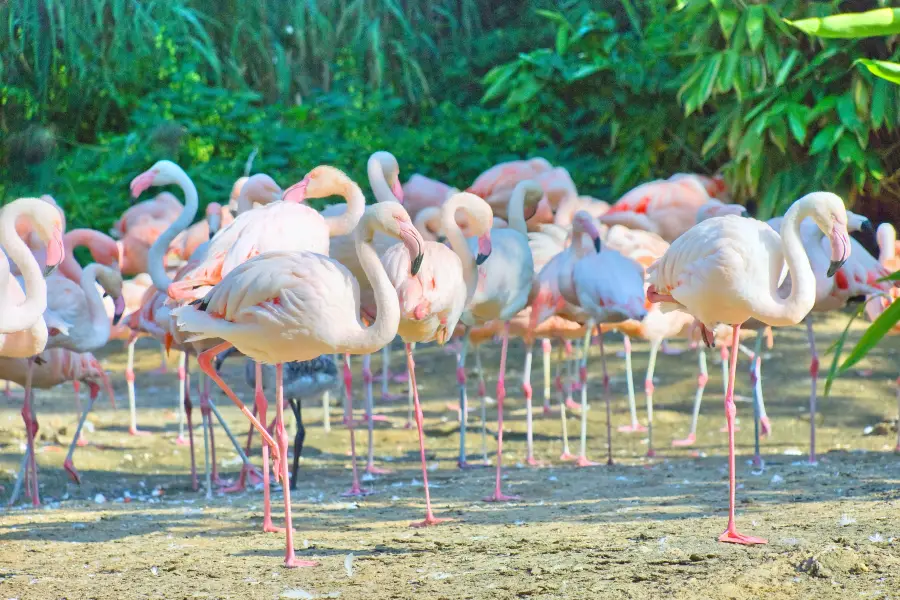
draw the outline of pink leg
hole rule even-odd
[[[81,484],[81,478],[79,473],[75,467],[73,461],[74,452],[80,438],[80,434],[85,421],[93,406],[96,399],[99,394],[99,387],[95,384],[90,384],[90,393],[88,407],[80,416],[75,435],[69,447],[64,463],[64,469],[75,484]]]
[[[565,403],[566,387],[562,382],[561,371],[565,364],[565,361],[562,354],[562,347],[558,353],[557,367],[555,379],[556,389],[559,395],[561,426],[561,430],[563,449],[559,459],[565,461],[570,461],[576,458],[570,451],[568,439],[567,428],[566,401]],[[571,345],[567,348],[571,349]]]
[[[431,506],[425,452],[423,424],[423,416],[419,400],[415,377],[415,365],[410,344],[406,344],[406,349],[409,379],[410,384],[413,390],[414,406],[414,416],[418,431],[418,438],[420,451],[420,455],[426,504],[426,515],[423,521],[413,523],[409,526],[418,528],[436,525],[449,520],[450,519],[439,519],[434,517]]]
[[[132,332],[129,337],[127,345],[127,363],[125,373],[128,394],[130,415],[130,420],[129,433],[134,436],[143,435],[149,435],[149,432],[139,430],[137,427],[136,418],[135,377],[133,368],[134,364],[134,358],[135,344],[138,338],[137,332]]]
[[[723,376],[723,382],[725,386],[725,393],[727,393],[728,365],[730,361],[729,356],[729,349],[723,345],[720,350],[720,354],[722,362]],[[727,423],[720,429],[720,433],[728,433],[728,424]],[[735,424],[734,429],[736,431],[740,431],[740,427]],[[708,335],[712,336],[711,331]]]
[[[207,378],[203,382],[204,388],[204,395],[206,399],[206,418],[209,435],[211,470],[211,480],[214,485],[221,486],[231,482],[222,481],[219,475],[216,457],[216,451],[214,435],[214,421],[209,401],[211,397],[211,380]]]
[[[152,373],[157,374],[164,374],[168,373],[167,360],[167,355],[165,347],[161,342],[160,347],[161,359],[160,366],[153,370]]]
[[[504,332],[502,340],[500,368],[498,376],[497,391],[498,421],[498,438],[497,465],[495,487],[493,495],[484,499],[487,502],[497,502],[514,501],[520,499],[519,496],[507,496],[503,494],[501,490],[502,468],[502,449],[503,427],[503,404],[505,397],[505,374],[507,351],[510,325],[508,321],[504,325]]]
[[[630,336],[624,336],[623,342],[626,365],[625,366],[626,382],[628,394],[629,408],[631,420],[631,424],[618,427],[618,431],[624,433],[646,432],[647,428],[639,423],[637,415],[634,387],[632,366],[632,350]]]
[[[276,423],[275,427],[277,440],[280,451],[280,477],[283,490],[286,542],[285,566],[289,568],[304,567],[313,567],[319,564],[313,561],[303,561],[296,558],[294,549],[290,493],[287,452],[288,438],[284,422],[283,368],[283,364],[279,363],[276,366]]]
[[[580,452],[574,464],[579,467],[586,467],[597,466],[599,463],[589,460],[586,455],[587,425],[587,416],[588,410],[587,395],[588,391],[587,384],[587,358],[589,354],[590,344],[593,327],[593,321],[589,321],[586,335],[583,343],[581,363],[579,367],[579,376],[581,396],[581,413]]]
[[[542,341],[542,354],[544,374],[544,386],[543,411],[544,416],[550,416],[552,412],[551,400],[552,392],[550,381],[550,359],[552,351],[552,341],[545,337]]]
[[[269,455],[271,450],[264,444],[262,448],[263,484],[264,515],[263,522],[263,531],[269,533],[283,533],[284,529],[273,524],[271,513],[271,484]],[[255,363],[255,401],[260,424],[266,424],[267,402],[262,386],[263,376],[261,363]],[[280,460],[280,446],[272,449],[275,454],[276,461]],[[276,475],[281,472],[276,465]],[[266,428],[267,432],[271,430],[271,426]]]
[[[603,379],[603,392],[605,400],[607,419],[607,435],[608,455],[607,466],[614,466],[611,432],[612,430],[611,423],[611,403],[609,391],[610,380],[607,369],[604,344],[604,335],[602,329],[598,335],[602,367]]]
[[[734,422],[736,414],[736,407],[733,399],[738,350],[740,325],[734,325],[733,330],[733,351],[730,360],[730,365],[725,404],[726,419],[728,424],[729,450],[729,518],[726,531],[719,537],[719,541],[746,545],[763,544],[768,542],[764,539],[737,533],[735,521],[735,494],[736,490],[735,469],[735,455]]]
[[[531,383],[531,374],[533,353],[532,349],[533,343],[526,339],[526,353],[523,374],[522,390],[524,395],[526,407],[526,464],[533,466],[541,466],[544,464],[534,459],[533,444],[533,414],[532,405],[533,389]]]
[[[352,376],[349,363],[349,353],[345,357],[344,372],[346,399],[345,409],[346,409],[345,415],[349,415],[346,424],[348,428],[350,440],[352,475],[353,478],[351,487],[348,491],[343,493],[342,496],[350,496],[355,497],[368,495],[373,492],[360,487],[357,466],[355,436],[351,390]]]
[[[344,354],[345,362],[343,374],[344,378],[345,394],[343,424],[346,425],[354,418],[352,412],[352,384],[352,373],[350,367],[350,354]]]
[[[37,477],[37,472],[35,456],[35,446],[34,441],[39,427],[31,405],[32,395],[32,389],[31,384],[35,358],[31,357],[28,362],[24,400],[23,407],[21,413],[26,428],[27,444],[29,455],[28,464],[26,468],[26,473],[28,478],[26,488],[32,501],[32,505],[36,507],[40,505]]]
[[[185,399],[188,391],[186,379],[187,374],[186,372],[187,354],[183,352],[181,358],[177,371],[179,382],[180,395],[182,396],[178,410],[179,426],[182,430],[183,428],[184,413],[186,412]],[[175,441],[176,445],[186,446],[190,444],[184,437],[183,430],[179,434]]]
[[[816,411],[817,381],[819,365],[819,359],[816,349],[813,328],[812,317],[807,315],[806,320],[808,339],[811,355],[810,372],[811,379],[810,412],[810,445],[809,464],[814,465],[817,463],[815,443],[816,441]]]
[[[368,445],[367,464],[364,472],[374,475],[389,474],[391,470],[376,467],[374,463],[374,421],[379,420],[388,420],[384,417],[374,415],[373,398],[373,375],[370,368],[371,355],[364,355],[363,360],[363,376],[366,392],[366,418],[368,429]]]
[[[237,482],[231,486],[222,488],[220,491],[224,493],[233,493],[243,491],[246,489],[246,484],[247,476],[251,473],[251,469],[246,465],[242,465],[242,467]],[[252,435],[255,429],[251,426],[248,432],[247,440],[245,448],[245,454],[249,457],[252,445]],[[255,402],[252,411],[252,413],[255,418],[258,413],[257,404]]]
[[[196,466],[195,451],[192,421],[192,410],[191,391],[189,367],[189,355],[186,355],[185,362],[185,393],[184,406],[187,424],[191,463],[191,471],[192,489],[196,492],[199,488]]]
[[[6,381],[5,382],[5,396],[7,400],[11,400],[11,394],[10,381],[8,380]]]
[[[73,384],[73,389],[75,400],[76,410],[79,416],[83,413],[82,412],[80,397],[80,381],[74,379]],[[89,442],[84,435],[83,430],[79,430],[79,435],[75,440],[75,444],[80,447],[86,446]]]
[[[708,380],[708,374],[705,348],[700,346],[699,353],[699,366],[700,370],[697,380],[697,388],[693,410],[691,424],[688,436],[683,439],[673,441],[671,446],[678,447],[684,447],[693,445],[696,441],[696,427],[704,390]]]

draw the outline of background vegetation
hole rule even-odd
[[[865,202],[871,217],[888,216],[900,191],[899,87],[874,75],[856,59],[896,60],[894,36],[848,40],[812,38],[783,21],[882,7],[881,0],[816,2],[805,0],[555,0],[140,0],[20,0],[0,4],[0,198],[51,193],[66,207],[71,224],[106,228],[127,205],[127,181],[160,157],[176,159],[196,180],[203,201],[223,200],[253,148],[260,148],[253,170],[267,172],[286,185],[319,163],[333,163],[363,182],[365,157],[379,147],[395,152],[407,177],[417,171],[463,188],[483,169],[508,158],[541,155],[568,168],[582,192],[611,200],[637,183],[676,172],[725,173],[736,197],[765,217],[778,212],[808,189],[830,189],[853,202]]]

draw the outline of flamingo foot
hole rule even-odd
[[[755,455],[752,460],[752,464],[754,468],[760,469],[764,467],[764,462],[762,458],[758,455]]]
[[[402,371],[395,374],[391,376],[391,381],[395,383],[408,383],[409,379],[409,375],[406,371]]]
[[[696,437],[694,433],[690,433],[686,438],[678,440],[672,440],[672,447],[684,447],[691,446],[696,443]]]
[[[175,444],[181,446],[189,446],[190,442],[186,439],[180,436],[175,440]]]
[[[646,452],[646,457],[651,458],[655,458],[657,454],[656,455],[656,451],[653,449],[648,449],[647,454]]]
[[[589,467],[598,466],[602,463],[591,461],[584,456],[579,456],[575,462],[575,466],[580,467]]]
[[[284,534],[286,530],[284,527],[280,527],[276,526],[270,521],[268,523],[264,522],[263,527],[263,531],[267,533],[273,533]]]
[[[70,459],[66,459],[64,463],[64,468],[67,473],[72,481],[77,484],[81,485],[81,477],[79,473]]]
[[[553,411],[551,406],[545,405],[543,407],[543,413],[544,417],[548,417],[552,416]]]
[[[86,438],[82,437],[81,437],[77,440],[76,445],[78,447],[82,447],[86,446],[90,443],[89,442]]]
[[[374,414],[372,417],[373,422],[385,422],[389,421],[388,417],[383,415]],[[361,423],[368,423],[368,415],[364,415],[361,420]]]
[[[239,478],[237,482],[232,485],[225,487],[220,488],[218,491],[224,494],[242,492],[246,490],[246,481]]]
[[[572,398],[566,398],[566,408],[571,411],[580,411],[581,407],[580,403],[575,402]]]
[[[370,495],[375,491],[363,488],[355,484],[347,491],[341,494],[342,497],[362,497]]]
[[[393,473],[393,470],[390,469],[380,468],[373,465],[368,465],[365,470],[365,473],[372,475],[384,475]]]
[[[728,430],[727,425],[720,428],[719,432],[722,433],[728,433]],[[741,430],[739,426],[735,424],[734,429],[735,433],[736,432]]]
[[[766,539],[741,534],[736,531],[727,530],[717,539],[721,542],[732,543],[746,545],[753,545],[766,544],[768,543]]]
[[[441,524],[441,523],[454,521],[456,519],[448,518],[437,518],[430,514],[429,513],[423,521],[410,523],[410,528],[421,528],[433,526]]]
[[[284,565],[287,568],[306,568],[317,567],[320,563],[313,561],[308,561],[297,559],[295,556],[290,558],[286,558]]]
[[[251,470],[248,476],[251,484],[255,486],[256,485],[263,483],[263,479],[261,475],[257,472],[255,470]],[[270,480],[271,482],[271,477]]]
[[[560,455],[560,460],[565,461],[572,461],[576,459],[576,456],[568,452],[565,452]]]
[[[161,375],[166,374],[169,372],[168,367],[165,365],[160,365],[160,366],[150,371],[151,374],[157,374]]]
[[[151,435],[151,432],[142,430],[140,430],[134,427],[130,427],[129,430],[129,434],[133,436],[147,436]]]
[[[389,393],[381,393],[381,400],[384,402],[395,402],[405,398],[405,395],[401,395]]]
[[[765,436],[769,436],[772,431],[772,427],[768,416],[764,416],[760,418],[761,435]]]
[[[513,495],[511,496],[503,494],[499,492],[495,492],[492,496],[483,498],[483,502],[508,502],[517,501],[521,500],[521,497],[517,495]]]
[[[404,424],[404,429],[411,429],[412,427],[413,426],[411,421],[407,421],[405,425]]]
[[[635,423],[618,427],[617,431],[621,433],[638,433],[647,432],[647,428],[639,423]]]
[[[541,467],[546,466],[544,465],[546,464],[541,461],[536,460],[534,457],[529,457],[525,460],[526,464],[532,467]]]

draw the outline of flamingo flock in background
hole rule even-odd
[[[182,190],[183,202],[167,191],[130,206],[107,234],[88,229],[65,230],[65,214],[51,197],[17,199],[0,210],[0,279],[6,278],[0,313],[0,377],[26,387],[22,409],[27,445],[13,499],[23,487],[34,505],[39,504],[32,390],[73,381],[79,420],[63,466],[73,480],[81,482],[72,457],[101,384],[114,404],[110,380],[92,353],[114,338],[126,341],[130,434],[139,435],[134,369],[135,343],[143,335],[179,352],[179,442],[190,446],[192,489],[200,490],[195,454],[189,356],[198,362],[206,495],[244,490],[250,477],[259,477],[263,487],[263,531],[284,533],[286,567],[315,566],[296,557],[290,492],[296,488],[303,441],[302,398],[332,390],[343,379],[352,476],[349,496],[367,495],[358,475],[351,355],[361,355],[364,411],[368,434],[366,478],[389,472],[374,465],[375,409],[371,355],[382,352],[381,402],[392,400],[389,382],[408,383],[409,425],[416,425],[425,497],[425,517],[415,527],[441,524],[432,507],[415,357],[416,344],[444,344],[455,353],[459,424],[459,468],[469,467],[468,423],[468,353],[474,351],[481,411],[481,463],[488,464],[486,382],[479,346],[499,338],[500,356],[496,389],[497,423],[494,485],[485,502],[516,501],[503,490],[504,410],[509,339],[522,339],[525,351],[521,387],[526,414],[526,465],[534,466],[532,363],[535,341],[542,340],[544,416],[559,405],[563,459],[583,468],[598,465],[588,458],[589,356],[597,340],[607,432],[607,464],[613,464],[613,413],[604,337],[612,331],[624,335],[628,422],[619,433],[648,433],[648,458],[655,456],[653,421],[654,369],[665,341],[682,337],[698,345],[697,389],[689,434],[673,446],[695,444],[697,418],[708,377],[705,348],[718,345],[723,357],[726,428],[729,446],[729,521],[719,541],[759,545],[766,540],[737,532],[735,517],[734,385],[738,352],[750,354],[754,392],[755,462],[760,463],[759,437],[771,430],[762,395],[761,347],[772,328],[807,323],[812,363],[810,462],[814,463],[817,357],[810,312],[839,310],[861,295],[873,320],[890,305],[898,289],[880,279],[897,267],[895,231],[887,224],[878,229],[880,257],[871,257],[848,232],[870,230],[868,220],[847,211],[838,195],[818,191],[796,201],[783,217],[763,224],[730,199],[723,178],[681,173],[640,185],[611,204],[579,193],[569,171],[539,158],[500,163],[459,189],[418,173],[402,184],[397,158],[380,150],[367,159],[367,180],[377,203],[368,205],[362,188],[341,170],[322,164],[285,189],[263,172],[236,178],[227,200],[205,202],[201,221],[201,199],[189,175],[175,163],[162,159],[132,180],[130,190],[135,200],[151,187],[174,185]],[[245,378],[254,395],[251,409],[217,372],[226,356],[235,352],[247,357]],[[649,362],[644,381],[646,428],[638,418],[631,363],[633,340],[649,341]],[[219,479],[214,429],[217,420],[243,461],[236,482]],[[215,408],[211,381],[234,403],[251,425],[243,448]],[[569,451],[567,410],[580,413],[580,445],[576,456]],[[390,347],[398,336],[405,347],[406,373],[390,373]],[[272,483],[282,483],[284,527],[275,526],[271,508]],[[284,404],[291,406],[296,424],[291,470]],[[346,201],[316,212],[307,200],[340,195]],[[261,474],[249,458],[253,434],[262,438]],[[741,330],[757,331],[754,350],[741,346]],[[82,268],[72,250],[87,247],[93,262]],[[275,391],[274,420],[269,424],[267,392]],[[83,411],[78,392],[81,381],[91,389]],[[555,378],[551,362],[554,340],[559,344]],[[335,356],[344,358],[340,377]]]

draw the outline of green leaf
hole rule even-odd
[[[505,65],[499,66],[494,68],[485,75],[484,81],[490,84],[488,88],[485,92],[481,100],[482,103],[486,103],[497,97],[506,90],[507,84],[517,69],[516,63],[510,63]]]
[[[768,132],[771,140],[779,149],[782,153],[786,153],[787,141],[787,127],[784,118],[780,117],[770,117],[768,124]]]
[[[836,106],[839,119],[842,124],[849,129],[854,129],[861,124],[857,114],[854,99],[849,92],[844,94],[839,98]]]
[[[762,5],[751,5],[747,12],[746,30],[751,50],[756,51],[761,43],[764,35],[765,11]]]
[[[567,24],[565,25],[560,25],[557,31],[556,40],[556,52],[561,56],[565,54],[568,47],[570,29]]]
[[[801,54],[799,50],[795,49],[791,51],[791,52],[781,65],[775,77],[775,86],[779,86],[783,85],[795,63]]]
[[[824,114],[834,109],[837,104],[838,98],[837,96],[829,95],[820,100],[811,110],[807,111],[805,118],[806,123],[810,124]]]
[[[728,129],[730,122],[726,119],[722,118],[704,143],[701,149],[702,156],[705,156],[713,149]]]
[[[877,79],[874,83],[872,91],[872,95],[870,109],[870,119],[873,126],[877,129],[881,127],[885,120],[887,96],[889,92],[889,82],[882,79]],[[893,89],[890,89],[892,93]]]
[[[734,80],[740,58],[740,54],[732,50],[724,52],[724,57],[723,64],[719,72],[716,84],[716,90],[721,93],[725,93],[731,90],[734,84]]]
[[[841,365],[839,371],[841,373],[845,372],[855,365],[871,351],[878,343],[900,320],[900,302],[895,300],[891,304],[869,327],[864,333],[845,361]]]
[[[865,165],[865,157],[861,149],[852,135],[843,135],[837,145],[838,156],[841,161],[846,164],[852,163],[861,167]]]
[[[896,84],[900,84],[900,63],[868,59],[857,59],[854,64],[863,64],[873,75]]]
[[[834,380],[838,373],[838,365],[843,348],[848,337],[850,328],[854,321],[861,316],[865,308],[865,304],[861,304],[857,309],[855,313],[850,317],[844,330],[839,338],[827,352],[830,353],[833,351],[833,359],[827,377],[824,392],[825,398],[829,395]]]
[[[784,20],[789,24],[811,35],[826,38],[854,38],[893,35],[900,32],[900,8],[883,8],[865,12],[840,14],[821,18],[816,17],[794,21]]]
[[[539,9],[534,11],[536,14],[554,22],[561,25],[568,25],[568,22],[565,16],[561,12]]]
[[[723,59],[722,55],[718,54],[711,60],[707,62],[706,66],[699,82],[700,94],[700,100],[698,107],[703,105],[710,98]]]
[[[806,109],[802,105],[792,104],[788,110],[788,124],[794,137],[798,143],[803,144],[806,138],[807,132],[804,116]]]
[[[722,33],[726,40],[729,40],[739,17],[738,11],[733,9],[728,9],[724,10],[719,10],[717,14],[719,23]]]
[[[843,134],[844,130],[843,126],[839,126],[835,124],[831,124],[822,129],[814,138],[810,146],[809,155],[815,155],[826,150],[831,150]]]

